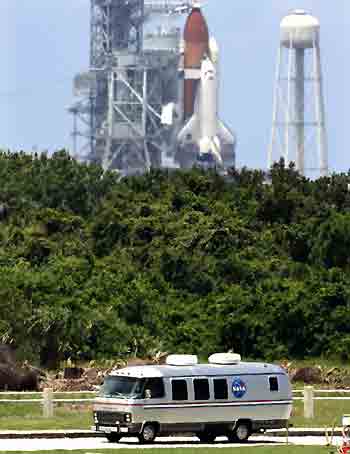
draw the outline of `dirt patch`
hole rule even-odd
[[[26,362],[23,364],[18,364],[16,360],[14,351],[9,347],[5,345],[0,345],[0,390],[7,391],[35,391],[39,390],[40,384],[40,380],[45,376],[44,372],[32,366]]]
[[[129,367],[133,367],[145,365],[164,364],[167,353],[160,353],[151,359],[133,358],[127,361],[117,360],[111,367],[105,368],[94,367],[84,368],[74,368],[70,367],[67,375],[67,368],[56,374],[48,374],[45,380],[40,383],[40,389],[51,388],[56,392],[89,391],[96,391],[103,382],[104,381],[104,377],[114,370],[128,366]],[[75,378],[64,378],[71,373]]]
[[[292,383],[302,383],[312,385],[322,385],[326,387],[338,389],[350,389],[350,375],[348,370],[336,367],[330,368],[323,367],[319,365],[310,367],[305,367],[299,368],[294,366],[293,362],[284,362],[280,365],[287,371]]]

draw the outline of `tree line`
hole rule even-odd
[[[78,163],[63,150],[52,156],[2,152],[0,158],[0,341],[16,348],[20,356],[48,367],[56,367],[61,359],[86,360],[151,355],[158,351],[198,354],[204,356],[214,352],[232,349],[244,357],[273,359],[328,356],[350,358],[350,174],[338,174],[312,181],[298,174],[292,165],[287,168],[283,161],[276,163],[269,173],[244,169],[230,172],[229,178],[198,169],[170,172],[155,170],[146,175],[119,180],[117,173],[104,172],[97,166]]]

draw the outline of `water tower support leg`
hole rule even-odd
[[[315,98],[316,116],[318,140],[319,157],[320,165],[320,173],[322,177],[327,177],[329,172],[328,163],[328,143],[325,122],[325,109],[324,102],[323,85],[321,63],[321,56],[319,44],[315,40],[313,49],[314,57],[314,67],[315,89]]]
[[[280,88],[281,78],[281,65],[282,49],[280,45],[278,52],[276,72],[275,81],[274,95],[273,108],[272,129],[271,136],[271,140],[268,153],[268,170],[270,170],[273,164],[273,152],[276,145],[278,124],[278,111],[280,91],[281,87]]]
[[[297,144],[296,165],[297,170],[303,175],[305,174],[305,49],[296,49],[296,58],[295,91],[295,124]]]

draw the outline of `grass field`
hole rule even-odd
[[[7,398],[0,394],[0,430],[49,430],[90,429],[92,422],[92,406],[84,404],[55,404],[55,417],[50,419],[43,418],[42,413],[42,406],[40,402],[36,403],[7,403],[1,404],[1,399]],[[30,395],[26,394],[23,398],[28,399],[41,399],[36,395]],[[55,396],[55,398],[72,398],[72,395],[60,394],[59,396]],[[78,398],[92,398],[89,394],[81,394]],[[11,396],[11,399],[20,400],[20,397]]]
[[[332,425],[340,426],[343,414],[350,414],[350,401],[348,400],[341,401],[342,400],[331,401],[315,401],[315,418],[311,420],[303,418],[304,409],[302,401],[297,401],[294,403],[291,423],[295,427],[317,427],[334,426]]]
[[[208,449],[204,448],[176,448],[176,454],[253,454],[329,454],[330,452],[329,448],[321,447],[305,447],[287,446],[285,447],[273,446],[267,447],[248,447],[232,449],[233,448],[217,448],[219,449],[211,448]],[[125,450],[119,449],[117,450],[95,450],[92,452],[84,450],[76,451],[69,451],[69,453],[80,454],[130,454],[130,450]],[[147,454],[174,454],[174,449],[146,449]],[[35,454],[67,454],[68,451],[40,451]],[[140,452],[139,450],[132,450],[136,454]],[[4,453],[0,451],[2,454],[6,454]]]
[[[55,409],[55,417],[48,419],[43,418],[41,405],[33,403],[27,404],[0,404],[0,430],[62,430],[89,429],[92,424],[92,410],[89,406],[60,404]]]

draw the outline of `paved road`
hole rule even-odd
[[[120,448],[135,449],[139,449],[138,439],[125,439],[117,444],[108,443],[104,438],[98,439],[98,438],[88,439],[27,439],[23,440],[19,439],[9,439],[1,440],[0,451],[11,451],[15,452],[28,451],[51,450],[70,450],[74,451],[79,449],[86,450],[86,454],[95,454],[92,450],[101,449],[116,449]],[[243,446],[249,446],[278,445],[286,443],[286,438],[252,437],[247,445],[229,444],[225,439],[218,439],[215,444],[206,445],[198,442],[197,438],[188,438],[173,437],[171,438],[159,438],[154,444],[145,446],[148,448],[172,448],[185,447],[198,448],[202,447],[219,448],[233,448]],[[320,446],[326,444],[325,437],[294,437],[290,440],[290,444],[297,445],[309,445]],[[341,439],[337,438],[334,442],[340,444]]]

